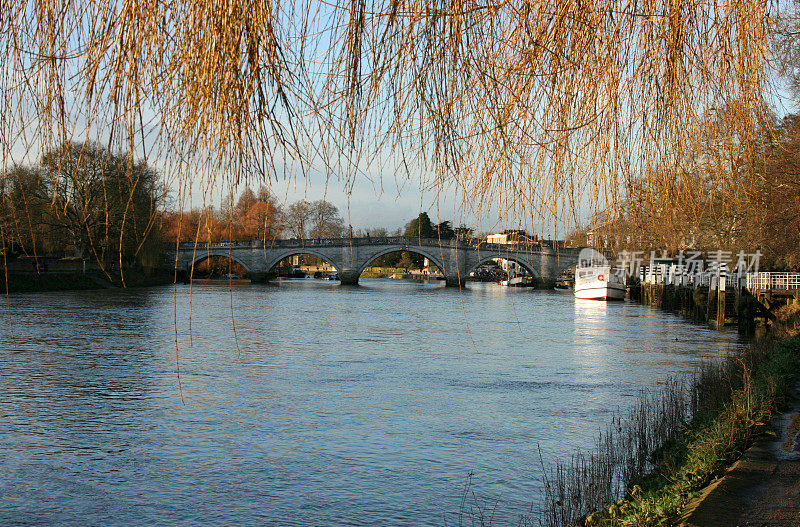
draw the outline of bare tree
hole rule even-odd
[[[337,208],[332,204],[323,200],[311,201],[301,200],[290,205],[286,210],[285,219],[286,228],[293,237],[302,239],[313,238],[332,238],[344,236],[345,231],[344,222]]]
[[[114,261],[122,262],[136,259],[145,248],[145,242],[156,240],[158,212],[166,193],[157,173],[144,162],[133,160],[129,154],[115,154],[93,143],[65,143],[44,153],[38,166],[16,167],[4,174],[10,187],[5,209],[17,243],[26,252],[33,255],[42,250],[62,252],[71,246],[76,256],[94,258],[101,262]]]

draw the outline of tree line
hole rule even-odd
[[[7,167],[0,182],[0,227],[5,242],[5,255],[49,255],[94,260],[110,268],[134,265],[153,267],[161,265],[164,251],[177,241],[268,240],[390,235],[448,240],[457,237],[472,238],[473,231],[462,225],[454,229],[450,221],[434,223],[425,211],[390,233],[385,227],[351,230],[334,204],[324,200],[300,200],[285,206],[264,186],[226,195],[221,206],[176,210],[162,176],[151,165],[126,152],[114,152],[96,143],[68,142],[45,151],[36,163]],[[581,246],[589,229],[599,247],[614,252],[625,250],[677,252],[686,249],[762,252],[765,267],[794,269],[800,267],[800,115],[790,115],[765,127],[758,143],[741,142],[735,151],[723,151],[714,131],[731,124],[722,116],[709,124],[695,151],[673,169],[653,167],[639,179],[659,180],[660,184],[630,185],[625,200],[616,212],[595,217],[591,227],[574,233],[572,239]],[[424,258],[412,253],[395,253],[382,257],[375,266],[421,268]],[[757,180],[757,185],[742,185],[739,194],[729,195],[737,180]],[[717,180],[723,162],[726,181]],[[665,194],[673,206],[663,206]],[[675,178],[674,170],[686,172]]]
[[[225,196],[220,207],[193,208],[189,211],[173,210],[164,213],[164,227],[167,239],[173,240],[207,242],[226,241],[273,240],[287,238],[305,239],[318,238],[332,238],[345,236],[349,231],[337,207],[326,200],[300,200],[283,207],[270,190],[263,185],[255,192],[248,186],[237,197],[232,191]]]
[[[770,269],[800,269],[800,113],[764,123],[757,141],[749,141],[744,137],[736,144],[723,144],[718,139],[718,131],[722,128],[738,126],[731,116],[722,114],[708,122],[692,152],[671,168],[653,167],[626,190],[626,198],[617,210],[602,213],[593,218],[589,226],[574,233],[571,238],[578,244],[584,244],[589,230],[596,245],[611,252],[624,250],[665,251],[673,255],[682,250],[720,251],[754,253],[760,250],[762,267]]]
[[[17,255],[70,257],[98,261],[102,266],[111,268],[135,265],[152,268],[161,265],[164,252],[177,241],[270,240],[285,238],[332,238],[346,236],[386,236],[390,234],[383,226],[354,230],[347,226],[338,208],[326,200],[300,200],[285,206],[263,185],[255,191],[248,186],[237,195],[231,191],[223,198],[221,206],[196,207],[189,210],[175,208],[162,175],[145,161],[135,159],[131,153],[113,151],[95,142],[67,142],[45,152],[36,163],[11,166],[4,171],[0,187],[0,227],[6,244],[3,250],[6,258]],[[424,211],[399,230],[392,231],[391,235],[449,240],[457,236],[472,236],[472,231],[464,226],[454,229],[448,220],[435,225]],[[386,266],[421,267],[423,259],[417,255],[396,253],[385,257],[378,263]]]
[[[247,187],[235,198],[231,192],[219,207],[193,208],[187,211],[177,210],[171,206],[169,190],[157,170],[129,153],[112,151],[96,142],[68,142],[44,152],[36,163],[12,166],[6,169],[0,182],[0,226],[5,243],[4,255],[55,256],[95,260],[103,265],[138,265],[152,267],[158,266],[164,250],[177,241],[251,240],[255,239],[339,237],[347,233],[342,217],[336,206],[324,200],[311,201],[301,200],[284,208],[264,185],[255,191]]]
[[[4,257],[17,254],[70,256],[92,259],[109,266],[123,266],[134,262],[147,267],[157,267],[161,256],[162,237],[159,211],[164,207],[167,191],[157,171],[143,161],[137,160],[129,153],[116,153],[98,144],[67,142],[44,152],[37,164],[15,165],[6,169],[0,182],[0,226],[4,243]]]

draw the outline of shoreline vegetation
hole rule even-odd
[[[93,290],[123,288],[136,288],[170,284],[174,282],[174,273],[163,271],[125,270],[124,275],[125,283],[123,284],[118,272],[109,276],[99,271],[91,269],[85,273],[67,272],[23,272],[9,271],[3,279],[7,283],[2,286],[9,294],[16,293],[47,292]]]
[[[158,271],[133,269],[124,271],[125,284],[123,285],[118,272],[111,275],[111,279],[99,270],[91,269],[85,273],[65,271],[61,272],[31,272],[8,271],[7,276],[7,293],[49,292],[89,290],[123,288],[133,288],[172,284],[175,280],[174,272],[163,270]],[[364,272],[361,276],[369,278],[386,278],[419,282],[435,281],[444,279],[438,277],[419,273],[403,272],[399,270],[393,273],[383,272]],[[227,283],[226,279],[221,278],[214,280],[222,283]],[[197,277],[194,281],[208,281]],[[181,279],[177,283],[183,283]]]
[[[174,270],[128,269],[124,271],[125,284],[123,285],[118,272],[108,275],[97,269],[91,268],[84,273],[73,270],[36,272],[35,270],[27,271],[7,270],[8,293],[43,292],[78,290],[109,289],[125,287],[147,287],[174,283],[175,277]],[[365,270],[361,276],[367,278],[382,278],[422,282],[444,280],[440,275],[426,274],[421,271],[398,268],[384,268],[376,267]],[[226,283],[226,279],[218,278],[219,283]],[[326,271],[336,272],[331,268]],[[196,282],[202,278],[195,278]]]
[[[778,312],[779,320],[768,333],[760,335],[744,351],[704,365],[687,382],[671,378],[658,389],[643,394],[632,410],[613,419],[607,430],[599,435],[595,449],[590,453],[578,452],[544,472],[545,495],[540,522],[545,527],[577,526],[590,527],[656,526],[677,524],[685,507],[704,488],[717,479],[760,438],[772,433],[771,421],[786,404],[789,392],[797,380],[800,367],[800,307],[788,306]],[[526,519],[524,525],[532,526],[540,523]]]

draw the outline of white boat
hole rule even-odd
[[[626,294],[626,286],[622,278],[608,266],[589,266],[587,267],[577,267],[575,274],[575,287],[574,292],[575,298],[582,299],[611,300],[623,300]]]

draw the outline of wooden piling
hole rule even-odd
[[[725,311],[726,289],[726,276],[719,276],[717,283],[717,303],[716,307],[717,311],[716,316],[716,325],[717,329],[723,329],[725,325]]]

